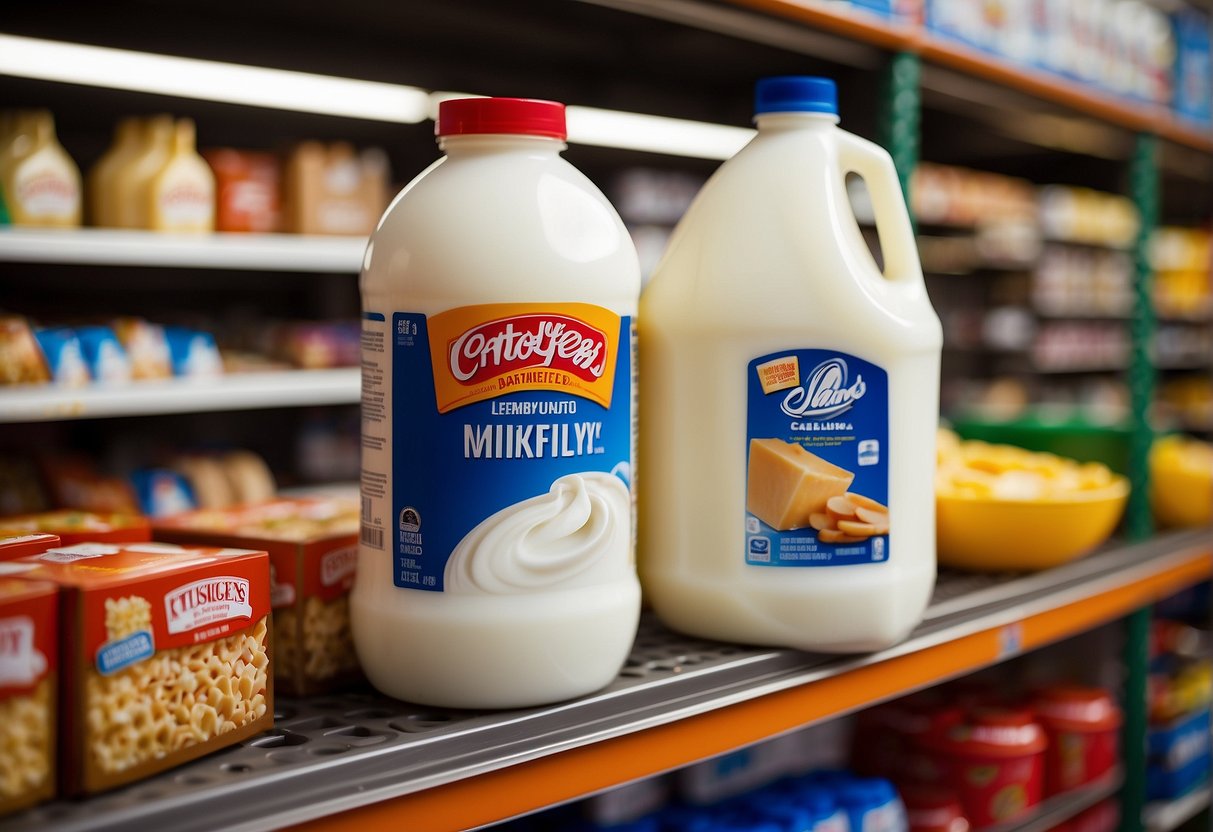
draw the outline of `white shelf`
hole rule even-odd
[[[231,374],[213,379],[182,379],[136,382],[120,386],[91,386],[76,388],[61,388],[49,385],[12,387],[0,387],[0,423],[26,422],[235,410],[357,403],[360,399],[360,371],[357,367],[340,369]]]
[[[1188,821],[1210,805],[1211,790],[1208,785],[1175,800],[1154,802],[1147,806],[1143,817],[1145,829],[1149,832],[1170,832]]]
[[[0,227],[0,262],[173,267],[326,273],[357,273],[361,268],[367,242],[365,237],[318,236],[283,234],[172,234],[132,230],[86,228],[72,229],[49,229]]]

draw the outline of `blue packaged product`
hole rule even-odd
[[[1213,123],[1213,61],[1209,23],[1209,18],[1197,10],[1186,10],[1175,15],[1173,19],[1175,46],[1173,109],[1180,115],[1203,124]]]
[[[192,489],[185,478],[175,471],[164,469],[142,469],[131,475],[131,482],[143,514],[153,517],[164,517],[198,508]]]
[[[1151,728],[1148,733],[1147,799],[1171,799],[1179,796],[1208,779],[1212,761],[1210,740],[1211,723],[1209,710],[1205,709],[1161,727]]]
[[[784,781],[773,788],[769,799],[776,805],[790,805],[808,813],[811,819],[811,832],[849,832],[850,826],[847,814],[839,804],[829,783],[845,776],[834,772],[823,772]]]
[[[889,781],[876,778],[852,778],[838,783],[835,788],[835,794],[840,804],[845,808],[852,832],[905,832],[907,825],[905,812],[895,788]]]
[[[207,377],[219,375],[223,370],[222,360],[214,338],[210,333],[179,327],[171,326],[164,329],[173,375],[191,377]]]
[[[120,383],[130,381],[132,377],[132,368],[128,355],[112,329],[104,326],[86,326],[75,330],[80,343],[84,359],[93,378],[99,383]]]
[[[890,17],[894,15],[894,9],[891,0],[852,0],[852,5],[885,17]]]
[[[73,330],[65,328],[39,330],[34,334],[42,352],[54,383],[65,386],[79,386],[89,383],[92,377],[87,366],[79,339]]]

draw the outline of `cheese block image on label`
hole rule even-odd
[[[789,530],[809,526],[811,515],[824,512],[830,498],[843,495],[851,485],[854,474],[811,453],[799,444],[786,442],[776,438],[751,439],[747,488],[747,510],[776,530]]]

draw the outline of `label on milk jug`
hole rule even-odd
[[[633,570],[632,489],[634,329],[631,318],[590,304],[491,304],[456,308],[432,316],[398,311],[381,322],[364,321],[364,330],[389,325],[390,377],[390,480],[381,490],[391,514],[364,500],[364,514],[389,517],[386,546],[391,555],[393,580],[397,587],[460,594],[516,594],[598,584],[625,577]],[[364,332],[364,401],[368,351]]]
[[[747,464],[745,558],[748,564],[767,566],[833,566],[886,561],[889,557],[888,466],[888,378],[883,368],[846,353],[817,349],[796,349],[766,355],[749,362],[747,385]]]

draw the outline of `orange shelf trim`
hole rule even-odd
[[[438,832],[468,829],[567,801],[694,762],[985,667],[1016,654],[1089,630],[1209,577],[1213,569],[1213,551],[1200,551],[1167,570],[1022,619],[847,672],[672,722],[295,826],[295,832],[359,832],[367,829],[394,828]]]

